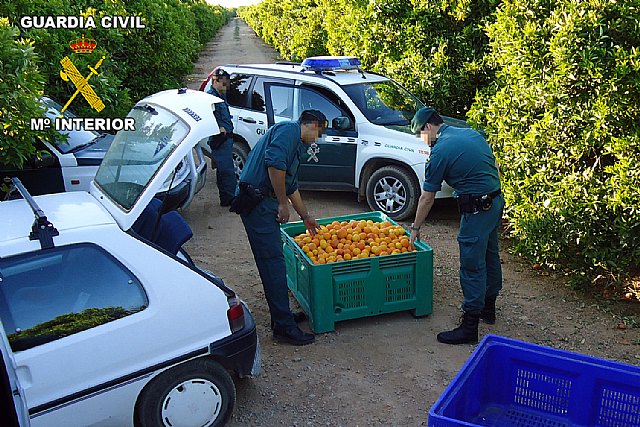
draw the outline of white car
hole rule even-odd
[[[396,81],[382,75],[361,71],[359,59],[351,57],[315,57],[305,59],[301,64],[289,63],[239,65],[224,65],[220,67],[230,74],[230,86],[227,96],[234,125],[234,160],[238,175],[250,150],[271,125],[283,120],[296,120],[304,109],[314,108],[323,111],[329,122],[329,127],[318,143],[318,150],[310,151],[308,158],[302,162],[298,177],[300,188],[307,189],[356,191],[360,199],[366,199],[371,209],[381,211],[397,221],[414,215],[424,178],[425,163],[430,149],[410,129],[410,121],[417,110],[425,105]],[[451,197],[452,189],[443,182],[443,189],[436,194],[436,198]],[[444,117],[445,122],[459,126],[467,126],[465,121]],[[206,92],[210,89],[212,72],[199,89]]]
[[[230,418],[235,402],[235,387],[230,372],[243,376],[257,375],[260,368],[260,351],[254,319],[245,303],[221,279],[195,265],[181,246],[191,235],[190,229],[176,211],[157,216],[161,202],[153,197],[197,143],[217,130],[212,112],[212,96],[185,89],[162,92],[139,101],[128,116],[135,118],[136,131],[118,132],[91,185],[90,192],[69,192],[31,197],[17,179],[15,183],[24,198],[0,202],[0,311],[3,339],[11,348],[3,350],[4,365],[16,375],[9,376],[11,387],[28,409],[30,426],[221,426]]]
[[[37,195],[69,191],[90,191],[90,184],[115,136],[108,133],[101,133],[79,129],[60,131],[68,138],[54,141],[39,140],[34,144],[41,154],[26,160],[22,169],[0,164],[0,179],[7,177],[18,177],[31,195]],[[163,206],[166,211],[188,207],[196,194],[202,189],[206,181],[207,166],[200,145],[196,145],[192,151],[187,154],[177,169],[176,175],[166,181],[156,196],[165,200]],[[62,106],[48,97],[42,97],[42,103],[46,109],[46,117],[54,121],[57,117],[74,118],[78,117],[68,109],[61,113]],[[9,197],[0,189],[0,200]]]
[[[89,186],[99,166],[115,135],[85,130],[81,128],[62,132],[68,138],[52,140],[35,140],[35,146],[41,155],[26,159],[22,169],[0,164],[0,178],[11,177],[18,177],[32,195],[36,195],[68,191],[89,191]],[[42,97],[41,102],[46,109],[46,117],[53,120],[61,114],[62,106],[48,97]],[[65,118],[73,118],[77,117],[69,110],[65,110],[62,114]],[[4,195],[0,189],[0,197]]]

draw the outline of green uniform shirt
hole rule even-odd
[[[460,128],[443,125],[439,131],[436,144],[431,147],[431,153],[425,167],[425,180],[422,188],[430,193],[440,191],[443,180],[452,187],[458,195],[466,194],[479,196],[490,193],[500,188],[499,176],[495,158],[489,145],[481,134],[470,128]]]
[[[298,189],[297,173],[300,162],[300,157],[304,150],[303,143],[301,139],[301,128],[297,122],[285,121],[272,126],[259,140],[256,145],[250,152],[240,177],[240,182],[245,182],[259,188],[267,194],[273,191],[267,168],[272,167],[286,172],[285,182],[286,194],[290,195]]]

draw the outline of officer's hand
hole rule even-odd
[[[281,224],[286,223],[289,221],[289,209],[288,204],[278,204],[277,222]]]
[[[409,240],[410,241],[410,245],[412,250],[415,249],[414,242],[417,241],[415,240],[420,241],[420,230],[411,229],[411,232]]]
[[[309,216],[304,219],[304,224],[306,228],[311,236],[315,236],[320,228],[320,226],[315,218]]]

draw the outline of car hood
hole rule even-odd
[[[218,98],[199,91],[184,89],[176,89],[160,92],[143,99],[136,104],[127,116],[134,119],[135,131],[118,131],[91,184],[90,193],[109,211],[121,228],[126,231],[130,228],[154,196],[179,168],[182,160],[190,153],[199,141],[213,134],[219,133],[219,128],[213,114],[215,104],[222,101]]]
[[[94,140],[95,142],[85,147],[73,152],[79,166],[99,166],[105,155],[109,149],[114,139],[115,135],[109,134],[102,134]]]

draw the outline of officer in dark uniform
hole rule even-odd
[[[446,125],[436,111],[429,106],[419,110],[412,119],[411,130],[420,136],[425,143],[431,147],[430,155],[425,167],[425,179],[414,222],[411,226],[411,244],[419,237],[420,227],[426,218],[433,204],[436,192],[440,190],[443,180],[455,189],[458,205],[461,215],[458,238],[460,257],[460,281],[464,299],[462,308],[464,312],[460,326],[450,331],[442,332],[437,335],[437,341],[450,344],[476,343],[478,339],[478,325],[480,318],[490,324],[495,323],[495,301],[502,287],[502,270],[499,256],[498,231],[504,206],[504,199],[501,193],[499,173],[495,158],[489,145],[481,134],[470,128],[458,128]]]
[[[289,201],[311,234],[315,234],[319,225],[306,209],[298,189],[297,174],[301,156],[306,149],[306,145],[314,144],[327,126],[327,121],[323,113],[317,110],[304,110],[298,121],[288,121],[279,123],[270,128],[250,152],[240,178],[238,194],[248,187],[259,190],[265,197],[248,213],[241,209],[240,213],[262,282],[270,312],[274,339],[296,345],[305,345],[313,342],[315,338],[313,334],[303,332],[296,324],[296,318],[290,309],[286,273],[286,269],[280,232],[280,225],[289,221]]]
[[[224,69],[218,68],[214,71],[212,78],[212,86],[207,92],[225,101],[224,102],[215,104],[215,108],[214,115],[220,128],[220,134],[210,137],[209,142],[211,149],[213,159],[215,159],[217,184],[221,206],[230,206],[231,201],[235,193],[237,183],[236,180],[235,169],[232,156],[233,144],[232,134],[234,129],[226,97],[226,93],[230,85],[230,76]]]

